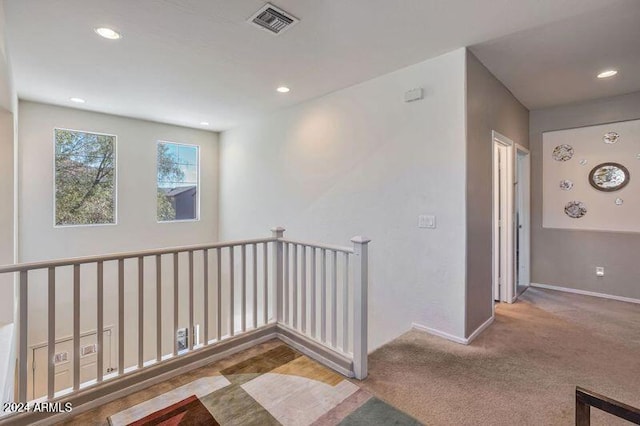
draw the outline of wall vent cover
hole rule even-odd
[[[299,19],[285,11],[269,3],[267,3],[257,12],[249,18],[248,22],[260,28],[268,31],[273,34],[277,35],[281,34],[299,22]]]

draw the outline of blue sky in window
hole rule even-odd
[[[175,163],[184,173],[184,179],[180,182],[166,182],[158,181],[158,188],[172,188],[197,185],[198,183],[198,146],[193,146],[183,145],[163,142],[162,144],[167,147],[168,154],[174,159]]]

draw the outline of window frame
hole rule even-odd
[[[180,142],[176,142],[164,139],[156,140],[156,147],[155,154],[156,158],[155,167],[155,189],[157,195],[158,185],[158,146],[161,144],[169,144],[196,148],[196,174],[197,178],[196,187],[196,201],[195,218],[189,219],[159,220],[157,209],[157,197],[156,200],[156,210],[155,208],[156,222],[159,224],[184,223],[193,222],[199,222],[201,219],[201,165],[200,167],[201,159],[201,149],[200,145]]]
[[[119,196],[118,191],[118,165],[119,161],[118,156],[118,136],[114,134],[93,131],[73,129],[62,127],[53,127],[53,145],[52,166],[53,206],[52,219],[54,228],[96,227],[111,226],[116,226],[119,224],[118,203]],[[88,224],[57,224],[56,218],[57,208],[56,163],[57,157],[56,153],[57,146],[56,133],[58,130],[97,135],[102,136],[109,136],[114,138],[113,146],[114,160],[114,187],[113,194],[114,204],[113,208],[114,212],[114,219],[112,223]]]

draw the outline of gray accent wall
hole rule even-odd
[[[467,242],[466,249],[466,337],[470,336],[473,332],[493,315],[492,264],[492,129],[525,147],[529,147],[529,112],[511,93],[471,52],[467,50],[466,81],[467,144],[466,209]]]
[[[542,229],[542,133],[548,131],[581,127],[640,118],[640,91],[628,95],[606,98],[580,103],[532,111],[530,117],[530,133],[532,160],[532,282],[637,299],[640,299],[640,234],[593,231],[550,229]],[[596,277],[595,270],[596,266],[605,266],[605,276],[600,278]]]

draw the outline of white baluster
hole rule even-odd
[[[177,337],[179,326],[179,253],[175,252],[173,255],[173,321],[174,325],[173,330],[173,355],[176,356],[178,355],[178,337]]]
[[[196,338],[195,333],[195,324],[194,295],[194,266],[193,251],[188,251],[188,287],[189,299],[188,303],[189,315],[189,326],[187,334],[188,338],[188,346],[189,350],[193,350]]]
[[[156,361],[161,363],[162,357],[162,259],[161,255],[156,255],[155,260],[156,258]]]
[[[118,262],[118,374],[121,375],[124,373],[124,340],[125,342],[124,333],[124,313],[125,309],[124,304],[124,259],[119,259]]]
[[[209,341],[209,268],[208,251],[206,248],[203,252],[203,265],[204,269],[203,273],[204,277],[203,287],[204,307],[204,326],[203,330],[204,336],[204,346],[208,345]]]
[[[241,332],[246,332],[246,294],[247,280],[246,257],[246,245],[242,245],[241,248]]]
[[[138,368],[142,369],[144,365],[144,259],[141,255],[138,259]]]
[[[337,348],[337,265],[337,252],[333,250],[332,261],[333,267],[332,271],[331,286],[331,301],[330,305],[331,317],[331,344],[333,348]]]
[[[316,247],[311,248],[310,283],[310,333],[311,337],[315,337],[317,333],[316,324]]]
[[[257,291],[258,286],[257,281],[258,283],[257,258],[257,244],[252,245],[253,251],[252,249],[253,273],[253,328],[256,329],[258,322],[258,298],[257,294],[258,290]]]
[[[99,383],[103,381],[104,367],[104,266],[102,260],[97,263],[97,304],[96,308],[97,316],[97,382]]]
[[[55,365],[54,361],[55,351],[55,326],[56,322],[55,303],[56,294],[55,290],[56,284],[56,275],[54,266],[53,267],[48,268],[48,325],[47,352],[48,356],[47,369],[47,379],[48,399],[50,400],[54,398],[55,394]]]

